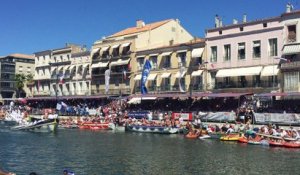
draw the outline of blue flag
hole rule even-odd
[[[142,74],[141,83],[141,92],[142,94],[146,94],[147,93],[147,89],[145,85],[149,74],[150,73],[151,65],[149,61],[150,60],[146,60],[144,65]]]

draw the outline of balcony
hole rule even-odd
[[[203,89],[203,85],[201,84],[196,84],[192,86],[193,91],[202,91]]]
[[[300,67],[300,61],[294,61],[292,62],[282,63],[280,68],[283,69],[299,69]]]
[[[121,88],[109,89],[109,90],[107,94],[110,95],[119,95],[126,94],[130,94],[130,87],[123,87],[125,88]],[[97,88],[98,89],[92,89],[91,91],[92,95],[104,95],[106,94],[105,89],[101,89]]]
[[[219,89],[236,88],[272,88],[279,87],[279,83],[276,81],[261,81],[257,82],[251,81],[240,82],[233,81],[229,82],[218,82],[215,87],[215,89]]]
[[[170,91],[171,89],[171,85],[164,85],[160,87],[160,90],[163,91]]]
[[[296,38],[296,33],[292,32],[290,34],[289,32],[287,39],[287,43],[293,43],[297,41]]]

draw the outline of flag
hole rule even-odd
[[[215,68],[214,64],[209,64],[212,66],[210,67],[214,69]]]
[[[181,80],[184,76],[185,72],[185,67],[181,66],[179,72],[180,73],[179,75],[179,79],[178,83],[179,81],[179,86],[180,92],[185,92],[184,88],[182,86]]]
[[[57,102],[56,109],[56,110],[60,111],[62,107],[62,105],[58,103]]]
[[[68,105],[66,103],[62,102],[61,101],[61,105],[66,108],[67,108]]]
[[[64,74],[63,74],[59,76],[59,84],[63,84],[64,82]]]
[[[150,73],[151,65],[149,61],[150,60],[146,60],[143,68],[141,82],[141,92],[142,94],[146,94],[147,93],[147,89],[145,85],[146,82],[149,74]]]
[[[107,69],[105,72],[105,93],[107,94],[109,91],[109,87],[110,73],[110,69]]]
[[[127,78],[126,73],[127,73],[125,69],[123,71],[123,79],[126,80]]]

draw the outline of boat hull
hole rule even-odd
[[[174,134],[178,133],[178,128],[167,127],[153,126],[144,126],[130,125],[126,125],[125,127],[125,131],[137,132],[146,133],[151,133],[168,134]]]
[[[48,121],[44,121],[41,123],[32,124],[26,125],[20,125],[10,128],[13,130],[27,131],[38,132],[54,132],[56,131],[58,127],[58,123],[56,119],[54,120]]]

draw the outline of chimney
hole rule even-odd
[[[245,13],[243,16],[243,23],[246,23],[247,21],[247,15]]]
[[[137,28],[141,28],[145,26],[145,24],[143,20],[137,20],[136,22],[136,26]]]
[[[223,27],[223,25],[222,18],[219,18],[219,27]]]
[[[293,7],[291,3],[287,3],[286,8],[286,13],[290,13],[292,11]]]
[[[218,28],[220,23],[219,18],[219,16],[217,14],[215,17],[215,28]]]
[[[235,19],[233,19],[233,24],[238,24],[238,21]]]

